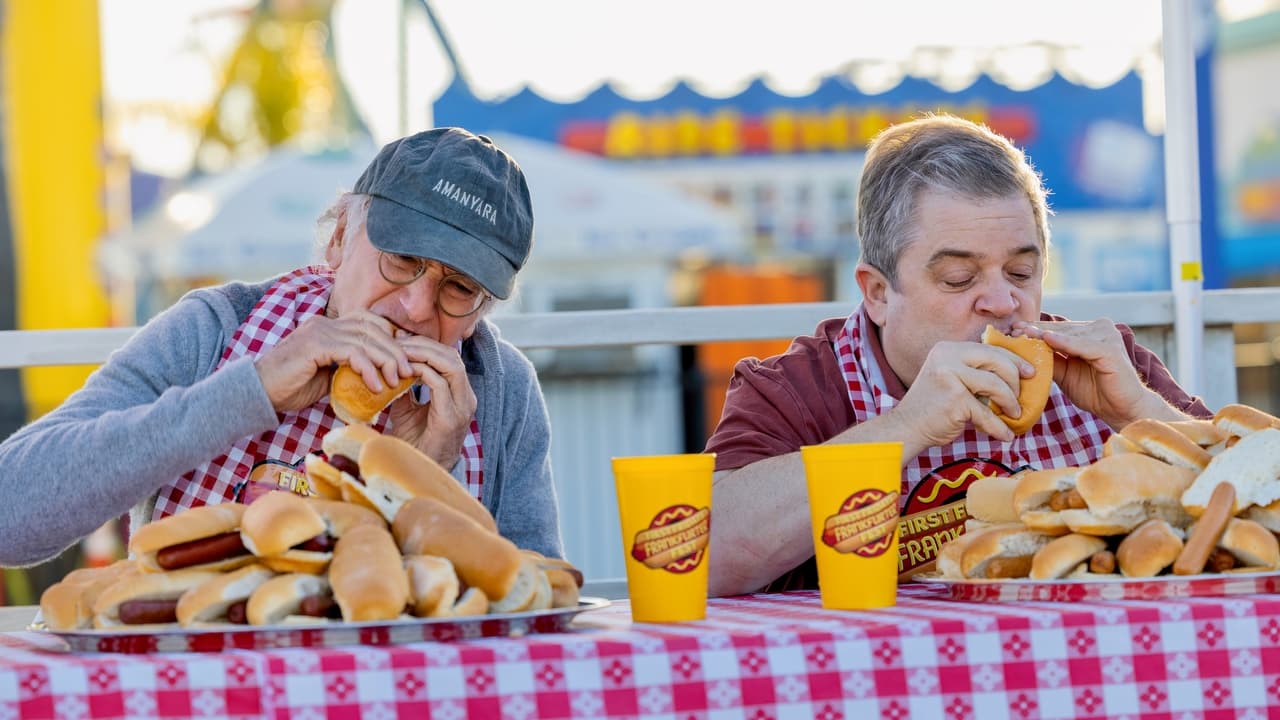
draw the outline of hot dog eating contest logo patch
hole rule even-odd
[[[841,553],[850,553],[869,558],[882,555],[891,544],[898,517],[898,492],[886,493],[877,489],[865,489],[857,492],[846,498],[836,513],[826,518],[822,538],[823,543]]]
[[[965,501],[968,487],[979,478],[1011,475],[1016,472],[994,459],[965,458],[934,468],[912,489],[903,505],[899,522],[899,581],[909,581],[917,574],[933,570],[940,547],[963,533],[967,517]]]
[[[684,504],[670,506],[657,513],[648,527],[636,533],[631,550],[631,557],[652,569],[660,569],[677,574],[690,572],[702,562],[709,539],[710,512],[708,507],[698,508]]]

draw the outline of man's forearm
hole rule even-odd
[[[709,588],[711,596],[733,595],[756,591],[808,559],[814,552],[806,481],[801,453],[795,452],[759,461],[735,470],[717,473],[713,488]],[[883,416],[853,427],[832,438],[828,443],[876,442],[902,440],[897,424],[890,416]],[[914,457],[919,451],[904,450],[904,457]]]

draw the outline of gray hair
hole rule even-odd
[[[346,218],[341,242],[344,246],[353,240],[365,224],[371,196],[349,192],[342,192],[336,200],[316,220],[316,239],[319,252],[323,253],[330,241],[340,218]]]
[[[339,196],[316,220],[316,230],[317,252],[322,255],[329,243],[340,219],[346,217],[341,242],[344,247],[354,239],[365,225],[372,196],[365,194],[350,192],[342,192]],[[519,288],[518,282],[513,288],[511,295],[505,301],[491,295],[479,312],[481,317],[486,316],[500,305],[508,303],[516,298]]]
[[[861,260],[881,272],[896,289],[898,260],[914,237],[916,206],[921,191],[940,190],[976,200],[992,200],[1024,195],[1030,203],[1043,250],[1047,251],[1050,239],[1048,217],[1051,213],[1041,178],[1023,152],[1004,137],[979,124],[950,115],[931,115],[884,129],[869,145],[859,187],[857,203],[857,230],[861,246]]]

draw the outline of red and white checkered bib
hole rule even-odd
[[[1039,469],[1057,467],[1086,466],[1099,458],[1102,444],[1111,434],[1110,428],[1095,416],[1074,406],[1054,383],[1051,387],[1050,397],[1040,421],[1028,431],[1007,443],[997,440],[969,425],[957,439],[947,446],[931,447],[906,465],[903,471],[901,497],[905,500],[916,485],[931,472],[946,465],[967,459],[992,460],[1008,468],[1017,469],[1028,466]],[[861,423],[891,410],[899,402],[887,391],[882,372],[866,339],[874,329],[860,307],[846,322],[834,344],[857,421]]]
[[[307,454],[319,450],[324,434],[341,424],[334,414],[327,395],[315,404],[296,412],[278,413],[280,424],[276,429],[242,439],[223,454],[199,466],[161,488],[152,517],[153,521],[191,507],[233,501],[238,483],[245,481],[253,467],[267,461],[275,461],[298,469]],[[239,327],[226,348],[215,372],[227,363],[241,357],[258,357],[272,348],[306,320],[325,311],[333,282],[332,270],[324,267],[313,266],[293,271],[277,280],[257,303],[244,323]],[[478,423],[473,417],[461,451],[465,466],[466,488],[471,495],[479,500],[483,481],[483,454]],[[384,411],[373,422],[374,429],[384,433],[388,424],[388,412]]]

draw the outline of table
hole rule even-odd
[[[904,586],[895,608],[866,612],[824,612],[814,591],[711,600],[706,621],[668,626],[632,624],[627,601],[579,617],[575,633],[382,647],[229,651],[221,654],[75,655],[56,651],[56,639],[29,632],[0,633],[0,717],[171,717],[197,715],[292,718],[400,717],[587,718],[608,717],[783,718],[947,718],[975,718],[1266,717],[1280,702],[1280,596],[1261,595],[1140,601],[1060,603],[967,603],[948,600],[927,586]]]

